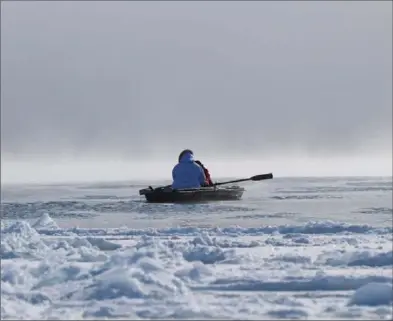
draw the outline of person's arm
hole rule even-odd
[[[198,166],[200,171],[199,181],[202,186],[204,185],[206,181],[206,177],[204,173],[204,171],[202,167]]]
[[[172,178],[174,182],[176,176],[176,172],[177,166],[174,166],[172,170]]]

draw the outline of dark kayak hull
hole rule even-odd
[[[147,202],[152,203],[196,203],[201,202],[224,201],[229,201],[242,199],[241,198],[245,190],[245,189],[238,186],[234,186],[230,187],[205,187],[197,189],[191,189],[173,190],[169,188],[144,189],[139,191],[140,195],[144,195]]]

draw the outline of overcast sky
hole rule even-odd
[[[355,153],[392,153],[392,1],[330,1],[326,2],[264,1],[173,2],[135,1],[75,1],[1,2],[1,158],[21,159],[55,155],[96,155],[124,159],[162,155],[175,159],[182,148],[190,148],[202,155],[307,153],[311,155],[350,155]]]

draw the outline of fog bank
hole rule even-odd
[[[24,183],[45,183],[76,182],[111,181],[171,181],[171,172],[174,162],[138,162],[102,161],[87,160],[76,162],[57,162],[49,161],[40,163],[22,162],[1,162],[1,184]],[[311,159],[307,158],[289,159],[281,158],[277,159],[243,160],[237,159],[203,160],[211,173],[214,181],[218,181],[223,178],[244,178],[259,174],[272,172],[275,177],[299,177],[348,176],[392,176],[392,162],[387,158],[339,158],[327,158]]]
[[[130,1],[112,2],[8,1],[1,3],[1,139],[2,179],[11,180],[34,178],[62,179],[77,178],[168,177],[174,161],[183,148],[192,148],[201,160],[209,162],[219,176],[254,174],[245,162],[253,162],[252,171],[275,172],[279,175],[342,175],[391,174],[392,146],[392,1],[303,2],[287,1],[179,2]]]

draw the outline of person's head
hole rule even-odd
[[[179,155],[178,157],[178,161],[179,163],[181,159],[185,154],[189,154],[193,155],[193,151],[189,149],[187,149],[183,150]]]

